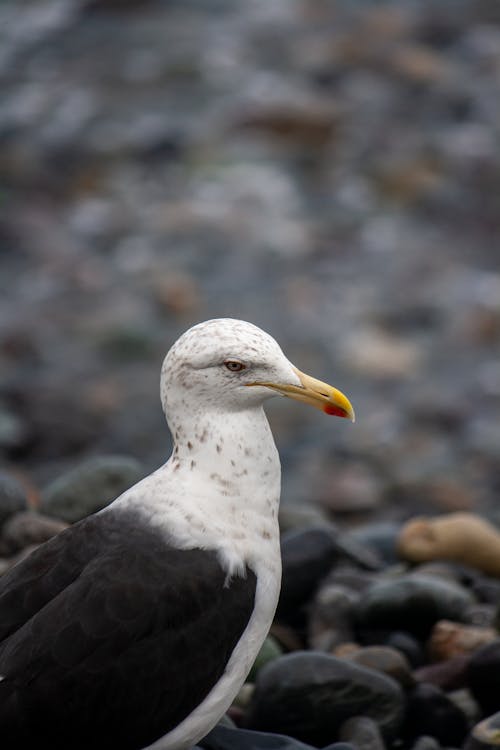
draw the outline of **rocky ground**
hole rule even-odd
[[[4,0],[0,5],[0,173],[0,523],[0,570],[63,527],[101,506],[165,459],[170,446],[158,399],[159,368],[168,346],[187,327],[210,316],[248,318],[273,334],[298,366],[348,393],[358,413],[354,426],[279,401],[269,409],[284,468],[282,527],[307,572],[286,581],[271,649],[275,657],[240,698],[232,717],[248,729],[283,733],[318,748],[332,743],[425,749],[494,743],[496,723],[477,724],[497,711],[499,567],[500,404],[500,9],[484,0],[411,2],[160,0]],[[237,747],[227,727],[209,740],[214,748]],[[256,738],[238,731],[240,747]]]

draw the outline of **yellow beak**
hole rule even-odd
[[[340,391],[332,386],[303,373],[296,368],[293,368],[301,383],[301,386],[282,384],[267,382],[257,382],[250,384],[268,387],[278,392],[283,395],[311,405],[319,409],[328,414],[350,419],[353,423],[355,420],[355,412],[348,398]]]

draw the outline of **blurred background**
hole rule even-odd
[[[500,485],[500,5],[483,0],[360,2],[316,0],[2,0],[0,7],[0,214],[0,467],[29,486],[32,499],[54,479],[89,457],[116,454],[138,459],[143,476],[168,457],[170,443],[159,402],[159,369],[169,345],[190,325],[213,316],[242,317],[268,330],[299,367],[348,393],[358,413],[355,426],[277,398],[268,409],[284,467],[284,505],[310,515],[328,513],[349,526],[361,518],[404,520],[414,513],[477,509],[495,517]]]

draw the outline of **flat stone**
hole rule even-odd
[[[75,522],[105,507],[127,489],[141,479],[144,474],[142,466],[136,459],[122,456],[98,456],[89,459],[61,476],[46,488],[42,494],[40,508],[45,513],[71,523]]]
[[[0,471],[0,527],[4,524],[7,519],[16,513],[24,511],[27,507],[27,500],[25,491],[22,485],[12,475]]]
[[[31,545],[38,545],[46,541],[67,528],[67,523],[38,513],[34,511],[26,511],[21,513],[17,513],[9,518],[5,523],[1,531],[0,538],[0,547],[2,554],[11,555],[15,554],[24,548]]]
[[[437,518],[414,518],[402,528],[398,542],[398,549],[401,556],[412,562],[420,562],[430,560],[452,560],[471,566],[490,575],[500,577],[500,532],[490,523],[476,514],[468,513],[451,513]]]
[[[283,536],[281,542],[282,564],[282,581],[281,592],[277,610],[277,618],[286,620],[290,616],[294,617],[298,608],[311,599],[321,580],[328,574],[338,557],[337,549],[332,532],[326,529],[314,527],[289,532]]]
[[[500,711],[500,638],[484,646],[473,654],[468,664],[466,676],[467,685],[485,715],[496,713]]]
[[[354,716],[343,723],[339,731],[339,736],[340,740],[351,744],[360,750],[385,750],[385,744],[378,726],[374,720],[365,716]]]
[[[422,735],[429,735],[435,738],[441,745],[449,747],[461,747],[468,730],[468,723],[465,715],[442,690],[432,685],[423,683],[418,685],[409,693],[404,728],[404,732],[408,739],[415,739]]]
[[[408,574],[392,579],[377,582],[365,592],[357,607],[357,620],[360,628],[371,630],[403,630],[423,638],[427,637],[434,624],[440,619],[463,620],[467,608],[473,601],[471,594],[462,586],[436,577]]]
[[[498,637],[498,633],[494,628],[466,625],[445,620],[440,620],[434,625],[427,645],[430,658],[434,661],[447,660],[457,655],[472,653],[484,645],[493,641]]]
[[[405,699],[402,690],[393,679],[374,671],[335,657],[316,652],[296,652],[275,660],[260,671],[246,723],[250,728],[287,734],[303,741],[321,747],[337,738],[337,732],[345,720],[358,715],[368,716],[374,720],[385,738],[393,738],[399,730],[403,717]]]

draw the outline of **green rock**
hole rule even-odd
[[[134,458],[110,455],[91,458],[58,478],[44,490],[39,508],[45,514],[73,523],[105,507],[144,476],[145,471],[140,463]]]
[[[276,639],[273,636],[269,635],[264,642],[257,656],[247,679],[250,683],[254,681],[260,669],[266,664],[282,655],[283,651]]]

